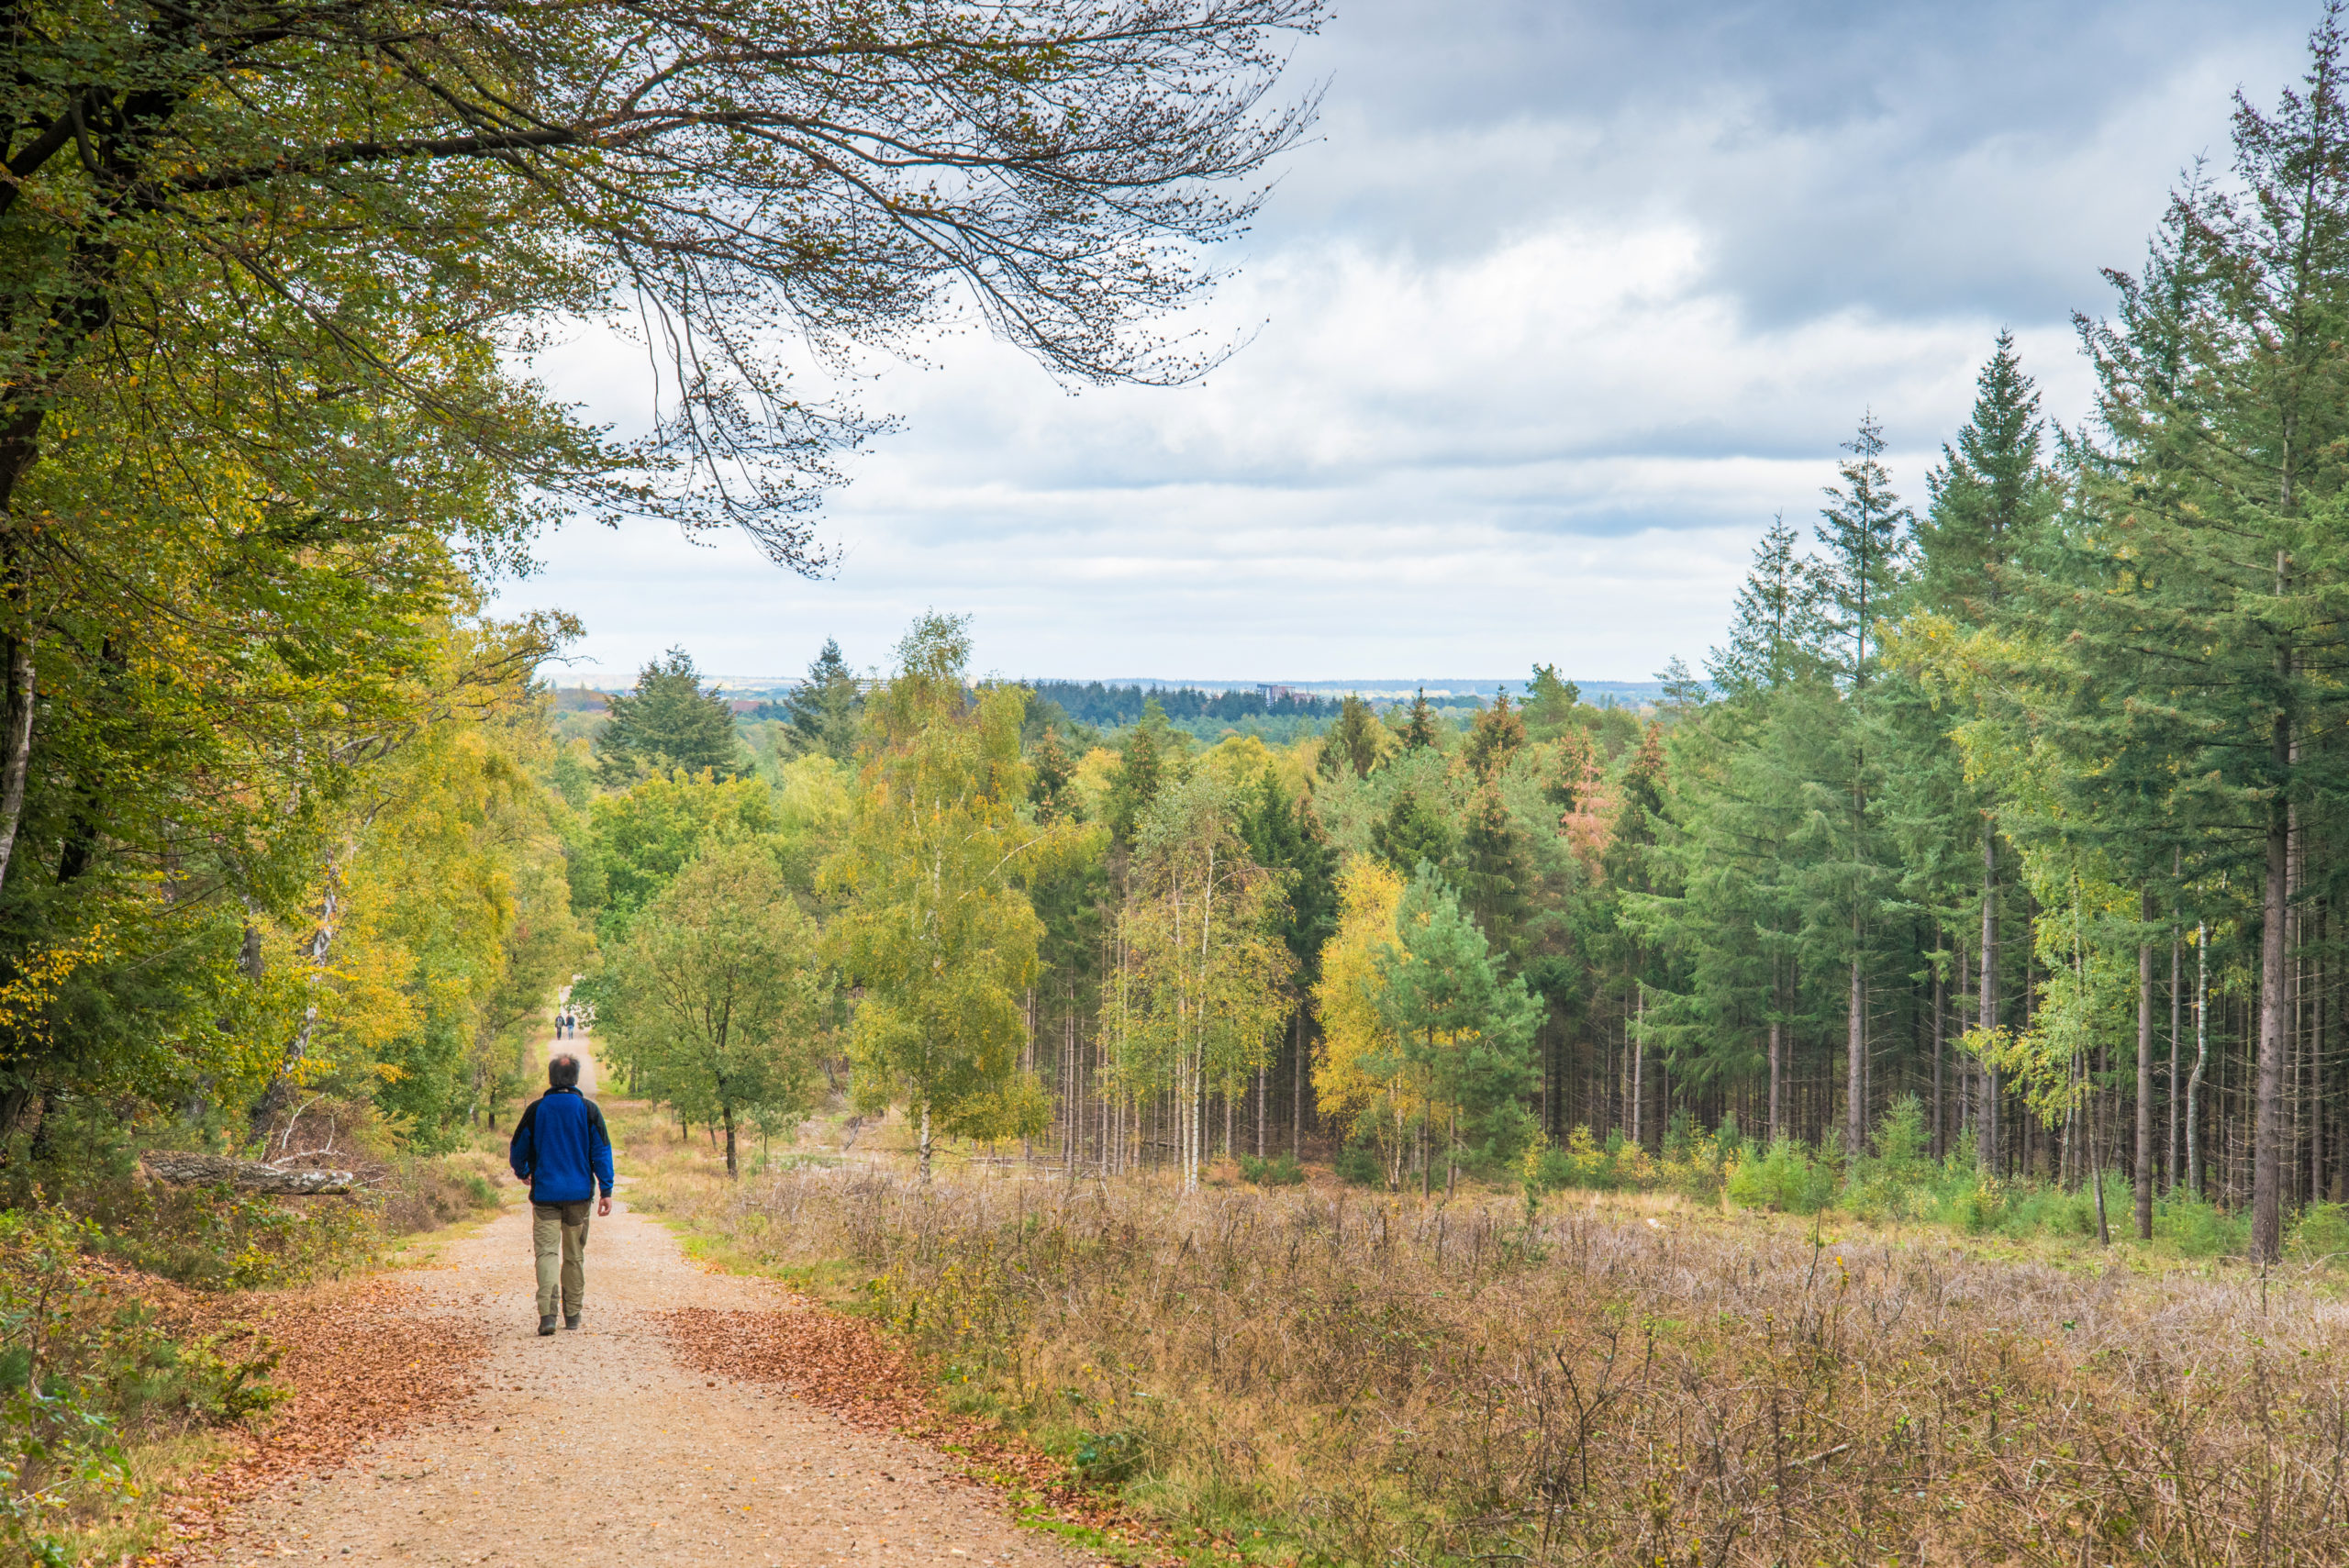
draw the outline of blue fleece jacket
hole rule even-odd
[[[573,1088],[552,1088],[525,1110],[513,1135],[508,1160],[517,1177],[531,1182],[531,1202],[551,1204],[584,1201],[596,1195],[598,1183],[602,1195],[608,1196],[615,1184],[611,1148],[601,1108]]]

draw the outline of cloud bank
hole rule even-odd
[[[2087,400],[2068,315],[2104,305],[2099,266],[2133,266],[2179,170],[2199,154],[2223,158],[2232,91],[2266,102],[2296,74],[2310,9],[2297,6],[1644,6],[1364,0],[1297,51],[1297,74],[1329,86],[1320,139],[1294,154],[1259,229],[1221,259],[1239,272],[1193,327],[1248,342],[1201,385],[1068,393],[1019,354],[971,333],[937,345],[927,367],[880,366],[857,397],[906,421],[857,462],[822,524],[841,562],[822,582],[785,575],[736,539],[696,547],[665,528],[566,528],[545,542],[546,570],[504,591],[506,606],[562,605],[585,618],[584,663],[619,672],[681,643],[708,670],[748,675],[794,673],[832,635],[856,664],[880,664],[910,616],[930,606],[974,613],[980,667],[1001,674],[1330,679],[1442,672],[1512,675],[1541,659],[1584,678],[1638,679],[1716,640],[1752,542],[1776,510],[1808,520],[1864,407],[1884,421],[1909,498],[1970,405],[1972,377],[1998,328],[2012,326],[2057,417],[2077,420]],[[540,361],[556,392],[623,426],[643,417],[643,368],[623,348],[586,339]]]

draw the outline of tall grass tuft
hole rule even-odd
[[[1024,1427],[1146,1509],[1229,1536],[1272,1561],[1751,1563],[1871,1562],[2349,1562],[2349,1313],[2328,1294],[2277,1276],[2097,1273],[1976,1258],[1919,1232],[1904,1244],[1837,1245],[1819,1228],[1643,1200],[1650,1212],[1613,1213],[1590,1201],[1466,1199],[1446,1206],[1352,1191],[1280,1188],[1181,1194],[1150,1184],[941,1182],[929,1187],[878,1173],[796,1171],[708,1192],[701,1217],[778,1266],[856,1265],[867,1300],[956,1385],[958,1402]],[[1773,1150],[1736,1164],[1734,1178],[1798,1211],[1816,1203],[1815,1163]],[[1909,1150],[1924,1190],[1986,1195]]]

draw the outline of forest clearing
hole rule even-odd
[[[2135,53],[2049,6],[2021,50],[1983,6],[1875,13],[1367,0],[1341,20],[1319,0],[738,0],[39,2],[0,38],[0,1565],[619,1562],[1347,1568],[2349,1562],[2349,0],[2274,23],[2118,6]],[[880,475],[852,509],[871,552],[824,532],[851,469]],[[1427,73],[1360,94],[1319,50],[1346,30],[1355,66]],[[1466,206],[1555,188],[1593,205],[1541,218]],[[1887,125],[1972,138],[1927,172]],[[608,630],[562,606],[598,560]],[[1269,205],[1323,150],[1353,172]],[[1876,284],[1835,270],[1887,231]],[[961,444],[918,450],[915,407]]]
[[[938,1406],[1016,1432],[1203,1561],[1783,1563],[1788,1562],[2332,1562],[2349,1544],[2341,1488],[2349,1395],[2349,1307],[2327,1257],[2264,1271],[2243,1265],[1972,1239],[1940,1225],[1779,1216],[1675,1195],[1465,1194],[1449,1203],[1353,1189],[1320,1173],[1307,1185],[1181,1187],[1178,1178],[1089,1177],[982,1163],[923,1183],[908,1150],[839,1165],[818,1154],[734,1182],[692,1140],[662,1149],[638,1194],[725,1266],[771,1274],[875,1323],[918,1357]]]

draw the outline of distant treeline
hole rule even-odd
[[[1115,728],[1140,722],[1147,701],[1155,696],[1168,718],[1178,723],[1198,719],[1230,721],[1254,717],[1327,718],[1340,712],[1341,700],[1303,695],[1280,695],[1268,699],[1261,690],[1241,689],[1215,692],[1186,686],[1172,688],[1044,681],[1029,683],[1038,697],[1058,705],[1074,721],[1096,728]]]

